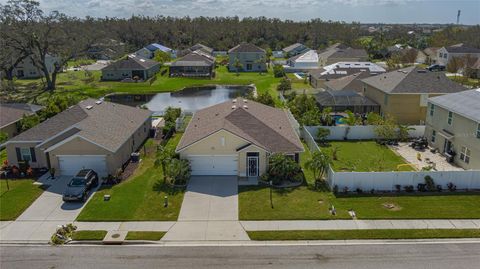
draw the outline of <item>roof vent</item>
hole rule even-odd
[[[235,103],[237,102],[237,99],[233,99],[232,102]]]
[[[231,110],[236,109],[236,106],[234,104],[231,108],[233,109]]]
[[[88,110],[90,110],[94,107],[90,105],[86,106],[87,111]]]
[[[248,109],[248,106],[247,105],[243,105],[244,110],[245,109]]]
[[[99,100],[95,102],[98,106],[99,105],[102,104],[102,100]]]
[[[243,99],[244,103],[248,103],[248,100],[247,99]]]

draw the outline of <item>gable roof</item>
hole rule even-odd
[[[325,66],[321,69],[315,70],[310,72],[310,75],[316,79],[334,79],[350,75],[361,72],[365,72],[369,75],[379,74],[387,71],[385,69],[373,63],[369,62],[337,62],[337,63]]]
[[[387,93],[412,93],[416,94],[425,93],[452,93],[466,90],[465,87],[447,78],[443,72],[432,72],[413,66],[409,67],[393,71],[383,74],[363,79],[363,82]]]
[[[146,70],[158,65],[160,65],[159,63],[153,60],[141,58],[134,55],[130,55],[125,58],[126,59],[121,59],[112,63],[109,65],[103,68],[102,70]]]
[[[288,53],[298,48],[299,47],[304,47],[302,48],[306,47],[302,44],[300,43],[297,43],[290,45],[282,49],[282,51],[286,52],[287,53]]]
[[[345,89],[347,90],[329,90],[318,93],[314,95],[316,102],[323,106],[365,106],[379,106],[378,104],[368,98],[363,96],[352,90]]]
[[[193,116],[182,137],[177,148],[177,152],[181,151],[187,147],[221,130],[225,130],[246,140],[270,152],[299,152],[303,151],[303,146],[288,119],[286,112],[283,110],[264,105],[256,102],[244,99],[238,98],[197,111]]]
[[[429,102],[444,108],[448,110],[480,123],[480,87],[479,89],[469,90],[456,93],[429,98]]]
[[[300,62],[310,62],[308,63],[314,62],[318,62],[319,60],[319,58],[317,52],[314,50],[308,50],[303,53],[297,55],[290,58],[289,61]]]
[[[164,52],[171,52],[172,50],[172,49],[157,43],[153,43],[151,44],[146,46],[145,48],[151,51],[151,52],[155,52],[156,50],[160,50]]]
[[[360,80],[362,79],[370,76],[369,72],[357,72],[350,75],[330,80],[325,82],[325,86],[333,90],[353,89],[357,90],[362,88],[363,84],[364,83]]]
[[[147,110],[141,109],[104,101],[100,102],[94,99],[86,99],[62,112],[9,140],[7,143],[22,141],[22,142],[29,141],[43,142],[51,138],[60,133],[70,129],[74,130],[68,135],[78,135],[107,149],[114,152],[129,139],[134,132],[151,116],[151,112]]]
[[[352,48],[338,49],[337,47],[337,49],[333,54],[328,57],[331,58],[347,58],[368,57],[368,56],[367,52],[363,49],[356,49]]]
[[[208,54],[212,54],[214,50],[212,50],[214,49],[200,43],[198,43],[193,46],[189,48],[192,52],[195,51],[200,50]]]
[[[171,66],[175,67],[176,66],[211,66],[215,63],[213,62],[215,61],[213,57],[206,54],[199,50],[192,52],[179,59],[171,64]]]
[[[22,103],[0,103],[0,128],[5,127],[3,126],[9,125],[18,121],[21,120],[24,115],[32,115],[45,107],[37,105],[32,104]]]
[[[257,46],[250,43],[242,43],[232,48],[227,52],[230,53],[239,53],[252,52],[265,53],[265,50]]]
[[[462,43],[454,45],[444,48],[450,53],[480,53],[480,49],[478,48],[470,47],[466,46]]]

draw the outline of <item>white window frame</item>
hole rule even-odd
[[[225,138],[223,135],[220,139],[220,143],[222,147],[224,147],[226,143]]]
[[[20,151],[21,159],[25,161],[32,162],[32,157],[30,148],[20,148]]]
[[[431,141],[433,143],[435,143],[436,139],[436,130],[432,130]]]
[[[433,117],[435,109],[435,105],[434,104],[430,104],[430,114],[429,112],[430,116],[432,116]]]
[[[471,153],[470,149],[467,148],[469,147],[463,146],[462,146],[460,154],[460,159],[466,163],[469,163],[471,157]]]
[[[453,113],[452,111],[448,111],[447,122],[448,125],[452,125],[453,121]]]

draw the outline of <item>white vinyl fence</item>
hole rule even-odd
[[[480,170],[458,171],[429,171],[407,172],[335,172],[330,165],[326,179],[331,189],[336,185],[340,191],[347,187],[349,191],[355,191],[357,188],[366,191],[373,189],[376,191],[392,191],[396,190],[395,185],[400,185],[403,190],[403,186],[412,185],[415,189],[419,183],[425,184],[425,176],[430,175],[433,179],[436,185],[441,185],[443,189],[447,189],[447,184],[451,182],[456,185],[457,189],[461,190],[466,189],[480,189]],[[302,127],[300,133],[311,152],[321,151],[314,139],[310,131],[316,132],[316,127]],[[357,126],[361,128],[366,126]]]
[[[330,134],[327,138],[327,140],[345,140],[345,138],[348,140],[368,140],[377,139],[378,137],[375,133],[375,125],[367,125],[363,126],[304,126],[312,135],[316,135],[319,128],[322,128],[330,130]],[[424,136],[425,129],[425,125],[417,125],[413,126],[409,126],[414,129],[409,131],[409,137],[412,138],[420,137]]]

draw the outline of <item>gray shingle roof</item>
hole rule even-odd
[[[363,82],[380,90],[387,93],[414,93],[418,94],[425,93],[453,93],[463,91],[467,89],[463,86],[447,78],[443,72],[433,72],[413,66],[405,68],[363,79]]]
[[[235,53],[250,52],[254,52],[265,53],[265,50],[257,46],[250,43],[242,43],[232,48],[227,52],[230,53]]]
[[[146,70],[160,64],[157,62],[149,59],[145,59],[131,55],[124,59],[118,60],[103,68],[102,70]]]
[[[289,122],[286,112],[283,110],[271,107],[248,100],[245,104],[244,99],[238,98],[236,103],[229,101],[197,111],[193,116],[176,150],[180,151],[192,144],[220,130],[226,130],[270,152],[299,152],[303,151],[303,146],[293,128]],[[242,107],[246,104],[247,108]],[[231,108],[235,105],[234,109]]]
[[[475,90],[469,90],[456,93],[429,98],[429,102],[442,107],[448,110],[480,123],[480,88]]]
[[[200,43],[197,43],[197,44],[189,48],[192,52],[197,50],[201,50],[206,53],[211,54],[212,54],[214,50],[212,50],[214,49]]]
[[[351,58],[364,57],[368,57],[368,56],[367,52],[363,49],[345,48],[347,49],[339,49],[329,56],[329,58]]]
[[[480,53],[480,49],[478,48],[470,47],[463,45],[465,44],[460,43],[460,44],[453,45],[445,48],[449,53]]]
[[[71,133],[81,136],[100,145],[113,152],[114,152],[139,128],[151,115],[150,111],[109,102],[104,102],[97,104],[95,99],[87,99],[28,130],[9,140],[10,142],[19,141],[44,141],[67,129],[75,128],[79,131]],[[88,109],[89,105],[93,108]]]
[[[304,45],[300,43],[296,43],[291,45],[290,45],[282,49],[284,52],[288,52],[287,53],[292,51],[298,47],[304,46]]]
[[[321,92],[314,95],[316,102],[323,106],[379,106],[378,104],[366,97],[362,96],[356,92],[352,90],[340,90],[336,91],[332,90],[326,90],[328,91]]]
[[[214,58],[204,54],[204,53],[200,51],[196,51],[191,53],[190,53],[179,59],[171,64],[171,66],[212,66],[214,63]]]
[[[0,103],[0,128],[15,122],[19,121],[25,115],[30,115],[35,113],[43,108],[43,106],[33,105],[35,104],[15,103]]]

